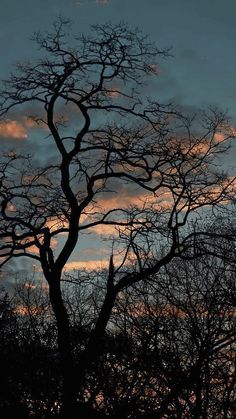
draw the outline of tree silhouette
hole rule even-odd
[[[125,25],[96,25],[89,36],[67,36],[68,22],[60,18],[54,26],[52,33],[35,35],[36,41],[46,56],[35,62],[18,63],[16,71],[2,86],[0,112],[1,118],[9,118],[18,110],[27,113],[31,123],[48,136],[40,141],[44,148],[42,155],[19,154],[13,151],[3,154],[0,165],[1,179],[1,222],[0,229],[2,266],[13,258],[26,257],[39,262],[49,287],[49,297],[56,320],[63,381],[61,414],[66,418],[83,417],[82,406],[77,413],[77,397],[84,389],[83,385],[87,372],[102,353],[105,331],[117,298],[128,287],[149,280],[175,258],[191,259],[209,252],[208,239],[218,233],[206,231],[193,222],[200,217],[227,205],[234,194],[234,179],[215,169],[215,160],[229,148],[228,140],[234,136],[225,115],[215,109],[194,118],[185,116],[171,105],[163,105],[153,100],[143,98],[147,76],[156,74],[156,58],[168,56],[168,51],[158,49],[136,30],[131,32]],[[114,226],[118,238],[113,243],[106,280],[106,291],[92,331],[75,366],[68,311],[60,288],[64,268],[82,237],[81,233],[99,226]],[[132,205],[125,205],[113,197],[120,192],[124,184],[129,192],[134,191],[139,200]],[[55,238],[61,235],[65,238],[59,252],[54,249]],[[223,235],[229,240],[234,240],[232,231]],[[83,281],[83,274],[78,279],[78,287]],[[191,230],[185,229],[189,220]]]
[[[220,418],[234,416],[235,384],[235,322],[234,307],[228,289],[235,276],[234,258],[229,262],[209,255],[190,261],[179,260],[173,262],[159,272],[158,277],[124,290],[117,300],[106,331],[103,338],[103,350],[98,359],[88,368],[79,400],[87,399],[86,404],[80,405],[81,415],[119,418],[182,417]],[[5,314],[1,327],[1,332],[4,337],[0,349],[0,357],[3,361],[1,372],[6,371],[9,378],[9,385],[4,383],[1,402],[1,413],[7,415],[15,409],[18,414],[30,404],[31,417],[55,417],[58,410],[57,402],[60,397],[59,374],[54,322],[49,310],[48,301],[43,288],[35,288],[35,281],[18,281],[15,296],[9,301],[3,294],[1,309]],[[88,339],[96,321],[92,313],[97,311],[97,297],[101,299],[101,288],[105,294],[104,278],[106,272],[97,272],[95,277],[90,274],[85,284],[78,286],[74,277],[74,289],[63,290],[63,296],[71,322],[71,335],[74,352],[75,364],[79,360],[81,352]],[[232,257],[236,250],[231,246]],[[67,280],[73,281],[71,275]],[[227,254],[230,249],[227,243]],[[31,316],[37,310],[37,315]]]

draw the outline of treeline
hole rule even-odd
[[[122,292],[114,307],[103,342],[98,342],[97,359],[84,376],[76,398],[83,417],[140,418],[234,418],[236,412],[235,337],[235,265],[227,260],[209,256],[189,261],[181,260],[170,265],[149,283],[145,282],[138,286],[133,286]],[[10,297],[2,290],[0,306],[0,321],[1,341],[0,346],[1,378],[1,417],[34,418],[49,418],[59,416],[61,400],[61,374],[56,339],[56,326],[44,287],[35,280],[26,280],[16,283],[14,295]],[[80,364],[82,353],[96,321],[105,290],[103,285],[106,272],[83,273],[83,286],[77,287],[77,274],[64,277],[64,296],[70,317],[75,367]]]

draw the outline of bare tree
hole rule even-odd
[[[235,275],[235,264],[233,259],[231,264],[216,257],[205,256],[191,261],[175,261],[160,271],[158,277],[151,282],[132,287],[122,293],[122,297],[117,301],[116,308],[111,318],[112,324],[109,329],[115,343],[111,344],[108,362],[104,354],[103,365],[106,371],[103,376],[109,376],[109,380],[99,379],[104,384],[100,390],[100,403],[107,409],[114,410],[119,418],[133,417],[140,418],[184,418],[188,417],[201,418],[229,418],[234,417],[236,387],[235,364],[235,346],[236,342],[235,323],[235,309],[226,292],[229,282]]]
[[[68,22],[60,18],[55,25],[53,32],[44,36],[37,34],[35,39],[46,55],[36,62],[18,63],[16,73],[3,83],[0,93],[1,100],[0,111],[1,118],[10,118],[19,107],[20,112],[28,112],[31,122],[50,134],[43,141],[45,145],[42,157],[12,152],[3,154],[0,167],[1,179],[0,195],[1,199],[0,233],[2,266],[13,258],[28,257],[40,263],[49,287],[49,296],[58,327],[58,346],[61,358],[61,370],[63,378],[63,410],[65,417],[75,417],[77,394],[82,385],[87,370],[102,350],[102,341],[116,298],[122,290],[141,281],[148,280],[175,257],[195,257],[196,241],[201,244],[202,253],[206,252],[207,246],[203,247],[207,234],[202,229],[196,231],[193,220],[200,217],[200,210],[208,214],[210,210],[227,205],[234,192],[234,180],[216,170],[215,160],[228,149],[228,141],[233,135],[225,115],[215,110],[198,117],[186,118],[171,105],[163,105],[154,101],[142,99],[146,77],[156,72],[156,58],[168,55],[168,51],[158,49],[137,31],[131,31],[121,24],[116,26],[106,25],[93,27],[90,36],[67,37]],[[106,293],[94,326],[77,368],[74,368],[68,315],[61,291],[61,282],[64,267],[81,239],[81,233],[99,225],[116,226],[118,238],[114,245],[106,281]],[[135,188],[140,204],[125,207],[122,202],[106,209],[104,198],[118,192],[124,183],[130,188]],[[55,237],[63,233],[65,241],[57,255],[54,248]],[[186,231],[185,226],[189,219],[192,223],[192,232]],[[114,264],[116,252],[119,256],[120,263]],[[233,234],[227,234],[227,239],[233,239]],[[34,116],[29,109],[35,109]],[[47,158],[48,149],[52,155]]]

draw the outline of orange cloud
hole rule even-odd
[[[0,122],[0,137],[2,137],[12,139],[25,139],[28,137],[27,132],[25,127],[22,123],[18,122],[15,120],[6,120],[8,121],[4,121]]]
[[[173,205],[172,193],[166,188],[163,187],[159,189],[158,197],[151,193],[149,194],[145,193],[142,195],[129,195],[129,190],[124,190],[115,196],[100,200],[99,204],[103,209],[107,211],[116,208],[126,209],[132,206],[139,208],[143,208],[148,207],[147,208],[151,205],[156,205],[155,209],[160,209],[165,210],[169,208]]]
[[[107,269],[109,266],[109,256],[106,256],[108,257],[99,260],[99,259],[82,260],[78,261],[72,261],[68,262],[65,266],[65,271],[70,271],[83,269],[81,270],[92,270]],[[114,264],[115,266],[119,265],[123,262],[122,255],[120,254],[114,256]]]
[[[101,260],[92,260],[74,261],[68,262],[65,266],[65,270],[68,271],[79,270],[83,269],[88,270],[92,270],[108,268],[109,262],[108,257],[107,259]]]
[[[23,304],[19,304],[15,309],[14,311],[17,315],[24,316],[36,316],[40,314],[44,311],[43,308],[35,305],[33,305],[30,307],[24,306]]]
[[[170,210],[173,206],[174,202],[172,193],[164,187],[160,189],[158,196],[156,196],[150,193],[146,193],[142,195],[132,195],[128,189],[129,188],[123,188],[119,193],[112,196],[105,196],[99,200],[99,209],[104,213],[114,209],[117,210],[116,216],[114,212],[114,218],[110,217],[109,221],[113,220],[120,221],[121,225],[101,224],[96,225],[89,228],[89,232],[99,235],[106,236],[115,236],[119,235],[119,232],[126,230],[126,226],[121,224],[126,222],[126,220],[122,218],[121,211],[129,208],[130,207],[135,207],[141,210],[144,210],[150,208],[157,211],[166,211]],[[93,218],[93,208],[90,214],[88,211],[87,218],[85,216],[81,224],[82,225],[91,223],[97,219],[95,215]],[[136,217],[136,221],[142,221],[140,217]],[[117,217],[119,212],[119,220]]]
[[[215,137],[214,135],[214,140],[218,143],[219,143],[225,140],[226,136],[221,132],[216,132]]]
[[[68,227],[68,220],[65,220],[67,219],[62,220],[59,218],[51,218],[47,220],[46,225],[50,230],[51,232],[55,231],[59,229]]]
[[[26,250],[29,254],[30,253],[38,255],[39,254],[39,250],[37,246],[36,245],[32,245],[28,247],[27,246]],[[51,241],[51,247],[52,249],[56,249],[58,242],[56,238],[52,238]],[[29,239],[25,239],[21,241],[21,245],[26,245],[32,241]]]
[[[124,189],[117,194],[113,196],[107,197],[103,199],[100,199],[99,204],[102,208],[106,210],[110,210],[114,208],[120,208],[122,209],[127,208],[130,206],[138,206],[138,207],[143,205],[143,200],[146,198],[147,194],[146,194],[142,196],[134,195],[132,196],[127,189]]]
[[[89,230],[98,235],[105,235],[110,236],[110,235],[114,236],[118,234],[118,232],[117,228],[113,225],[107,225],[99,224],[101,225],[96,225]]]

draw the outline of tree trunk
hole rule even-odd
[[[58,348],[60,356],[60,361],[62,380],[62,417],[66,419],[79,419],[76,415],[76,391],[74,371],[74,365],[72,353],[70,333],[70,328],[68,314],[62,298],[60,283],[60,278],[52,278],[54,279],[49,281],[49,294],[50,300],[56,320],[58,335]]]
[[[108,290],[106,295],[102,306],[94,329],[91,334],[90,338],[80,358],[78,370],[78,377],[77,388],[81,388],[85,379],[86,372],[94,361],[98,358],[103,348],[104,336],[107,324],[110,318],[111,314],[113,308],[117,293],[113,288],[112,290]]]
[[[196,397],[194,413],[194,418],[198,419],[202,419],[203,416],[202,413],[202,372],[201,370],[202,366],[200,363],[198,371],[196,372],[195,383],[195,397]]]

